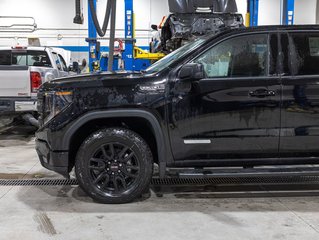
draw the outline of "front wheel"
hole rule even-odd
[[[121,128],[108,128],[96,132],[90,135],[82,144],[77,154],[75,168],[76,174],[80,187],[91,197],[96,201],[104,203],[113,203],[115,204],[131,202],[142,194],[149,186],[151,180],[153,168],[153,161],[152,154],[149,147],[142,137],[130,130]]]

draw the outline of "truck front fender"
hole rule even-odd
[[[71,141],[72,137],[76,132],[79,128],[90,121],[99,119],[110,118],[120,118],[135,117],[142,118],[148,121],[152,128],[154,132],[155,137],[158,151],[158,158],[160,165],[165,165],[168,158],[168,144],[167,137],[165,137],[165,132],[162,128],[159,121],[153,114],[149,112],[144,110],[134,109],[122,109],[118,110],[94,111],[88,113],[84,115],[78,119],[70,126],[66,132],[62,141],[64,147],[68,146],[69,148]]]

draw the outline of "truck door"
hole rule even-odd
[[[175,91],[170,108],[170,133],[172,150],[175,160],[196,160],[219,159],[258,158],[279,157],[280,107],[281,90],[280,79],[276,73],[277,39],[277,34],[272,35],[264,34],[250,34],[233,37],[212,46],[206,51],[195,58],[192,62],[202,64],[205,70],[206,78],[199,81],[194,81],[191,90],[186,93]],[[180,82],[177,78],[175,85]]]
[[[319,156],[319,104],[319,32],[293,32],[281,35],[283,52],[283,75],[282,79],[283,89],[283,95],[282,116],[281,120],[282,130],[280,141],[280,153],[281,157],[312,157]]]

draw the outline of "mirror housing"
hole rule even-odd
[[[78,62],[73,62],[71,66],[69,67],[69,71],[76,72],[74,73],[79,73],[80,71]]]
[[[158,26],[154,24],[152,24],[151,27],[152,30],[158,31]]]
[[[181,81],[191,81],[203,79],[205,76],[203,65],[198,63],[188,63],[182,67],[178,75],[178,76]]]

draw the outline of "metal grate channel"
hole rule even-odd
[[[75,179],[0,179],[0,186],[57,186],[74,185],[78,185],[77,180]]]
[[[157,186],[174,186],[206,185],[239,185],[262,184],[294,184],[296,183],[319,184],[319,176],[287,176],[285,177],[233,177],[199,178],[167,178],[163,179],[157,178],[153,178],[150,185]],[[77,179],[0,179],[0,186],[57,186],[78,185]]]

